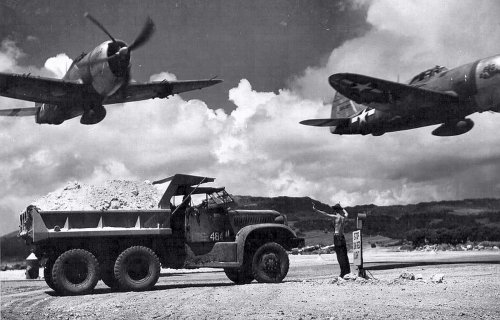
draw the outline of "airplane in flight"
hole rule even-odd
[[[332,74],[329,78],[329,83],[336,91],[332,106],[331,118],[303,120],[299,123],[310,126],[329,127],[332,134],[355,134],[379,136],[387,132],[399,131],[440,124],[431,134],[438,136],[453,136],[463,134],[472,129],[474,125],[473,121],[466,117],[473,113],[486,111],[500,112],[500,54],[483,59],[449,70],[445,67],[437,66],[419,74],[406,84],[384,80],[359,74],[345,73]]]
[[[134,41],[129,45],[122,41],[114,38],[98,20],[87,13],[84,15],[111,39],[104,42],[88,53],[83,53],[75,59],[62,79],[58,79],[39,77],[28,74],[20,74],[0,73],[0,96],[35,102],[35,107],[27,108],[6,109],[0,110],[0,116],[35,116],[36,123],[58,125],[69,119],[80,116],[80,123],[88,125],[97,124],[105,118],[106,112],[105,105],[157,98],[165,98],[171,95],[206,87],[223,82],[219,79],[169,81],[165,80],[142,83],[131,82],[131,52],[143,46],[151,37],[156,27],[149,17],[142,30]]]

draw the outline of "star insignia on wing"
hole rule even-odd
[[[373,89],[371,83],[362,84],[358,83],[352,88],[358,90],[360,92],[362,92],[366,90],[371,90]]]
[[[351,123],[355,123],[355,122],[359,121],[360,124],[368,122],[367,121],[367,117],[371,116],[371,115],[375,114],[375,110],[373,109],[364,109],[359,115],[354,117],[351,119]]]

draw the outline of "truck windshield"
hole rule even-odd
[[[234,202],[233,198],[224,190],[220,190],[222,191],[214,192],[208,195],[208,205],[226,205]]]

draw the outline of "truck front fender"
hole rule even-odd
[[[279,224],[267,223],[265,224],[249,225],[244,227],[237,233],[235,241],[237,244],[237,256],[239,264],[243,262],[245,250],[252,250],[251,245],[255,244],[259,246],[262,244],[269,242],[275,242],[283,246],[286,250],[290,250],[293,248],[304,246],[304,238],[298,238],[296,234],[289,226]]]

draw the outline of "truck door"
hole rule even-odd
[[[206,199],[199,205],[187,209],[185,217],[186,235],[186,241],[189,243],[212,243],[224,241],[234,241],[234,236],[229,222],[228,209],[228,200],[225,195],[229,196],[224,190],[213,194],[207,195]]]

